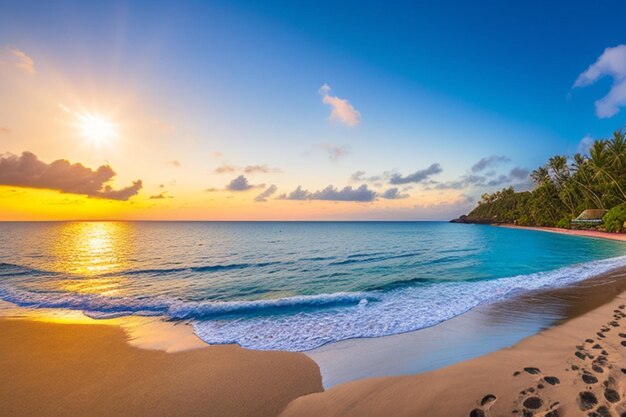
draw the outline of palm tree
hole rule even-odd
[[[590,166],[589,159],[580,153],[578,153],[573,156],[572,169],[575,175],[572,175],[572,180],[579,188],[575,189],[578,191],[586,198],[591,201],[596,205],[596,207],[604,209],[604,206],[602,202],[601,196],[596,193],[593,189],[593,180]]]
[[[540,167],[531,172],[531,179],[539,186],[546,184],[551,181],[551,180],[548,169],[545,167]]]
[[[625,167],[626,169],[626,142],[625,135],[622,130],[618,130],[613,133],[613,137],[607,143],[607,147],[609,163],[612,170],[622,173]]]
[[[572,194],[573,191],[571,185],[570,169],[567,162],[567,157],[563,156],[555,156],[549,159],[548,166],[553,178],[558,190],[559,196],[561,200],[567,208],[570,214],[570,215],[574,215],[575,207]]]
[[[593,179],[600,182],[607,191],[611,186],[615,186],[618,190],[618,194],[614,196],[623,202],[626,201],[626,195],[619,183],[612,174],[611,163],[618,158],[609,151],[609,141],[599,140],[594,142],[590,149],[590,163],[594,172]],[[605,185],[601,183],[605,181]]]

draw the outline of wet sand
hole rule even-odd
[[[548,417],[581,416],[626,416],[626,294],[622,293],[610,302],[574,318],[560,325],[523,340],[515,346],[438,370],[410,376],[371,378],[338,385],[322,393],[307,395],[294,400],[280,416],[286,417],[327,416],[424,416],[433,417],[468,416],[473,417],[496,416],[525,416]]]
[[[175,352],[141,349],[127,343],[128,335],[119,325],[60,323],[30,319],[2,318],[0,325],[0,414],[10,416],[276,416],[289,401],[302,395],[323,390],[317,365],[303,354],[283,352],[261,352],[248,350],[235,346],[208,346]]]
[[[499,224],[493,226],[499,227],[514,228],[532,230],[555,233],[586,237],[614,240],[621,241],[626,241],[626,233],[613,233],[588,230],[575,230],[552,227],[540,227],[520,226],[509,224]]]

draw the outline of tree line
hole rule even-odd
[[[552,156],[546,164],[534,170],[530,175],[534,185],[532,191],[517,192],[511,187],[490,194],[485,193],[474,210],[464,218],[466,222],[481,223],[512,223],[528,226],[551,226],[569,228],[572,220],[586,209],[603,209],[608,210],[601,228],[615,232],[621,232],[626,218],[626,134],[622,129],[613,133],[611,138],[594,141],[587,153],[576,153],[571,159],[563,155]]]

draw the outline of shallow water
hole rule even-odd
[[[238,343],[242,346],[259,349],[309,350],[337,340],[398,334],[430,326],[462,314],[475,306],[496,301],[533,289],[564,286],[626,264],[624,243],[525,230],[434,222],[340,222],[322,223],[288,222],[249,223],[179,222],[87,222],[79,223],[0,223],[0,298],[24,306],[55,307],[82,310],[94,318],[121,315],[160,315],[192,321],[197,334],[209,343]]]
[[[564,287],[526,292],[522,295],[494,303],[486,304],[432,327],[412,332],[377,338],[345,340],[320,347],[306,353],[319,365],[325,388],[363,378],[415,374],[430,371],[484,355],[513,345],[525,338],[551,327],[588,312],[608,302],[626,290],[626,268],[619,268],[608,273]]]

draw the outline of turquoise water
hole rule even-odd
[[[78,309],[95,318],[133,314],[166,316],[174,320],[191,320],[198,335],[209,343],[236,343],[256,349],[308,350],[330,342],[357,337],[375,337],[420,329],[447,320],[477,306],[533,289],[566,285],[626,264],[624,243],[525,230],[434,222],[270,222],[266,223],[162,222],[87,222],[83,223],[0,223],[0,298],[24,306]]]

